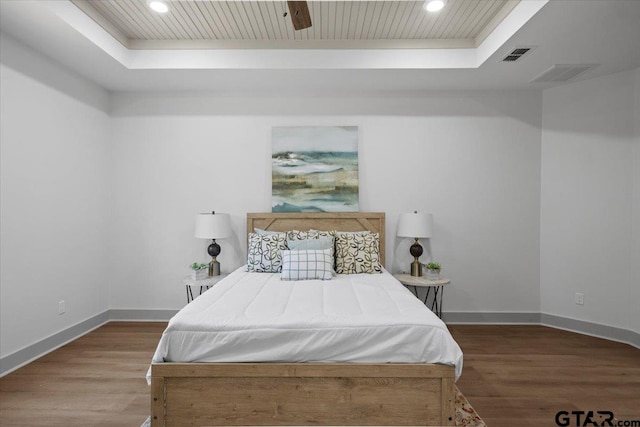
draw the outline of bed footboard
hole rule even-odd
[[[151,406],[151,427],[168,426],[282,426],[325,425],[454,426],[454,367],[434,364],[360,364],[268,363],[163,363],[152,365]]]

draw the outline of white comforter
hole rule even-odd
[[[437,363],[455,366],[456,380],[461,374],[463,355],[444,323],[386,271],[380,274],[339,275],[330,281],[281,281],[279,274],[245,272],[245,267],[241,267],[188,305],[172,318],[160,341],[152,362],[322,362],[401,363]]]

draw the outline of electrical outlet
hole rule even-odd
[[[575,304],[580,305],[584,305],[584,294],[582,293],[576,293],[575,296]]]
[[[62,301],[59,301],[59,307],[58,314],[61,315],[65,313],[66,311],[66,304],[64,300],[60,300]]]

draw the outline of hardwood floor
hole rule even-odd
[[[595,413],[600,410],[613,412],[618,420],[640,420],[640,350],[628,345],[541,326],[450,325],[450,331],[463,350],[464,356],[463,373],[457,384],[459,388],[489,427],[499,427],[556,426],[555,416],[558,411],[594,411],[594,421],[602,421]],[[578,425],[574,416],[570,425]],[[585,421],[583,415],[580,426]]]
[[[140,427],[149,414],[149,388],[144,378],[156,346],[167,323],[111,322],[0,379],[0,426],[43,426]]]
[[[612,411],[619,420],[640,420],[640,350],[627,345],[540,326],[453,325],[449,328],[465,354],[465,365],[458,386],[490,427],[556,426],[554,415],[561,410]],[[0,379],[0,426],[89,426],[138,427],[147,418],[149,407],[149,390],[144,377],[165,323],[112,322]]]

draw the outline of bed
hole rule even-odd
[[[245,267],[237,270],[186,307],[172,319],[159,344],[150,369],[152,426],[267,425],[454,425],[454,383],[462,366],[462,354],[441,321],[427,309],[383,269],[379,274],[336,275],[331,281],[283,282],[276,273],[247,273]],[[380,262],[384,266],[385,213],[252,213],[247,215],[247,233],[257,229],[274,232],[304,230],[371,231],[379,236]],[[215,327],[205,326],[210,317],[217,317]],[[352,307],[359,307],[360,312],[354,316]]]

